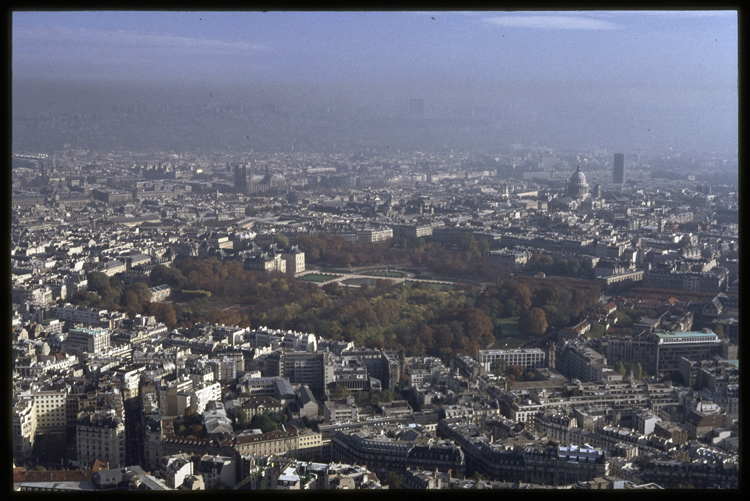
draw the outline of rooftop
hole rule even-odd
[[[720,343],[718,336],[712,332],[689,331],[687,332],[671,332],[653,333],[657,336],[659,344],[673,342],[679,342],[683,341],[687,342],[708,341]]]

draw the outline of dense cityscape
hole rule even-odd
[[[340,96],[320,98],[300,80],[298,93],[252,94],[217,87],[114,84],[53,80],[14,80],[12,120],[10,278],[13,490],[29,492],[386,490],[455,489],[616,490],[739,489],[739,200],[737,147],[732,134],[708,147],[683,130],[627,132],[630,122],[602,117],[576,124],[576,113],[500,102],[486,106],[438,99],[426,92],[367,103]],[[62,30],[25,31],[19,18],[20,45],[68,34]],[[600,18],[575,28],[616,30]],[[206,47],[231,53],[234,45],[210,40]],[[194,43],[169,34],[164,47]],[[132,43],[123,28],[111,43]]]
[[[738,438],[738,230],[737,187],[695,180],[727,159],[685,160],[690,169],[662,178],[652,165],[670,160],[597,151],[574,154],[519,146],[488,160],[460,154],[377,155],[108,153],[74,150],[52,154],[15,154],[13,161],[13,453],[21,488],[60,488],[71,483],[90,488],[323,488],[586,487],[615,483],[636,487],[737,487]],[[357,322],[301,321],[302,313],[327,302],[348,309]],[[565,290],[585,281],[580,304],[559,312],[554,297],[542,300],[548,283]],[[242,297],[222,293],[222,273],[240,274],[268,292],[240,289]],[[275,288],[316,289],[302,305],[273,292]],[[435,318],[404,308],[423,301],[444,305]],[[422,254],[468,261],[466,270]],[[253,309],[264,293],[277,302]]]

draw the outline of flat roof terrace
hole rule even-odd
[[[719,343],[721,342],[717,335],[712,332],[689,331],[687,332],[657,333],[653,334],[658,337],[658,344],[673,343],[689,343],[702,342]]]

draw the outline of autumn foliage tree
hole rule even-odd
[[[519,330],[525,335],[530,336],[534,336],[544,334],[548,326],[545,312],[542,308],[534,307],[522,313],[519,319],[518,326]]]
[[[500,329],[501,319],[518,317],[519,332],[526,337],[544,333],[548,326],[565,327],[552,322],[567,322],[599,299],[599,288],[584,281],[538,279],[523,276],[503,277],[499,274],[486,280],[481,265],[462,263],[461,253],[475,253],[484,249],[484,244],[467,238],[462,243],[463,251],[451,251],[436,243],[414,242],[418,247],[392,249],[386,244],[370,248],[389,260],[392,252],[400,259],[428,249],[424,256],[427,266],[478,277],[487,287],[458,286],[455,290],[435,290],[424,285],[404,286],[385,279],[378,280],[375,286],[355,288],[332,283],[323,287],[280,273],[244,269],[242,261],[211,258],[178,257],[171,266],[157,265],[150,274],[151,286],[167,283],[175,289],[176,302],[170,304],[146,302],[146,284],[123,286],[121,282],[100,274],[92,274],[93,292],[76,294],[75,298],[82,303],[102,307],[105,301],[115,301],[117,307],[132,313],[143,313],[154,316],[170,328],[189,327],[196,322],[220,323],[244,327],[259,326],[308,332],[333,341],[351,341],[360,346],[402,350],[406,356],[434,356],[447,360],[457,352],[475,356],[477,350],[492,346]],[[336,253],[350,253],[358,263],[369,259],[366,247],[355,246],[333,235],[302,235],[298,241],[307,254],[308,249],[321,260],[335,260]]]
[[[170,304],[155,302],[153,302],[148,304],[147,311],[148,315],[154,316],[157,321],[165,324],[169,329],[173,329],[177,324],[177,319],[174,307]]]

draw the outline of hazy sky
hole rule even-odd
[[[12,66],[14,81],[38,78],[50,80],[228,84],[280,86],[303,84],[313,89],[335,89],[364,103],[379,103],[390,95],[423,97],[428,105],[463,106],[496,106],[517,112],[527,107],[536,115],[581,116],[604,124],[611,119],[644,124],[653,119],[666,128],[684,128],[684,135],[729,138],[729,144],[737,144],[738,72],[738,23],[735,11],[495,12],[14,12],[12,26]]]

